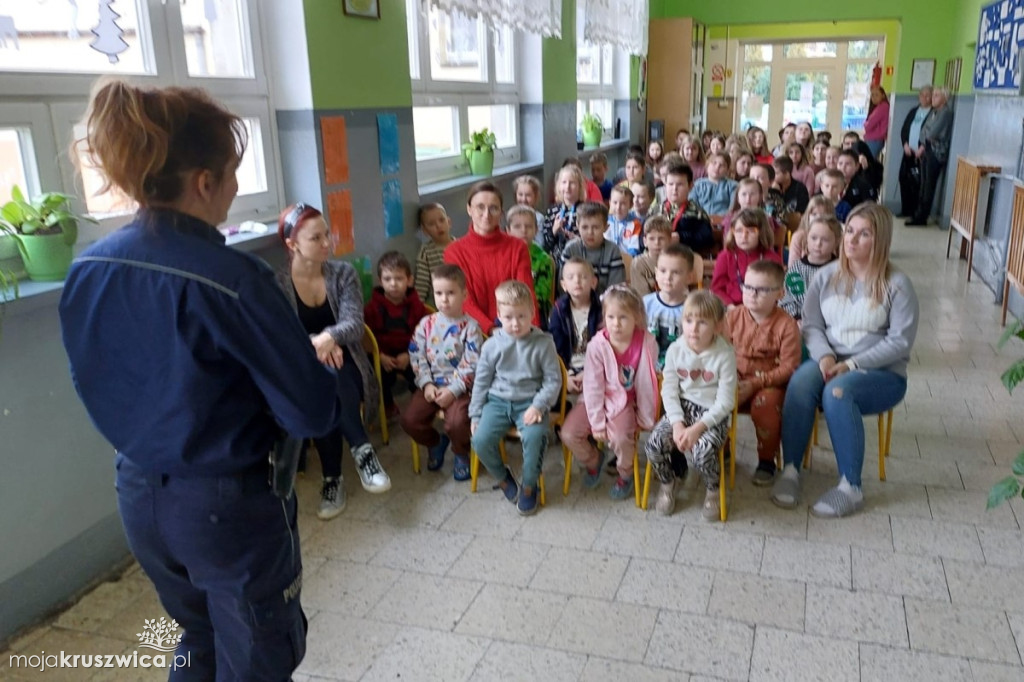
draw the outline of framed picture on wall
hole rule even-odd
[[[343,10],[345,15],[376,20],[380,20],[380,7],[379,0],[342,0],[343,4]]]
[[[912,69],[911,90],[919,90],[921,87],[934,85],[934,78],[936,63],[936,59],[914,59],[912,63]]]

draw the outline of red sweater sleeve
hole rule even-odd
[[[735,300],[735,293],[732,289],[731,274],[736,270],[736,255],[729,249],[723,249],[716,258],[710,287],[712,292],[720,298],[726,306],[731,305],[737,305],[742,303],[742,295],[739,300]]]

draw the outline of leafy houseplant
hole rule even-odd
[[[62,281],[71,265],[72,249],[77,240],[79,220],[95,221],[88,217],[75,214],[71,209],[69,196],[54,192],[43,193],[28,202],[19,187],[14,186],[11,191],[11,200],[0,208],[0,233],[5,233],[16,241],[30,279],[37,281]]]
[[[470,141],[462,145],[463,154],[469,163],[472,174],[487,177],[492,176],[494,160],[494,151],[496,147],[496,135],[486,127],[479,131],[475,131],[470,134]]]
[[[600,145],[603,132],[603,124],[600,118],[597,114],[588,111],[582,118],[580,124],[583,134],[584,147],[596,147]]]
[[[1011,470],[1014,475],[1006,477],[991,488],[989,493],[987,507],[991,509],[1020,494],[1024,497],[1020,478],[1024,477],[1024,451],[1022,451],[1011,465]],[[1001,381],[1010,394],[1024,379],[1024,358],[1018,358],[1004,372],[1001,376]],[[1000,349],[1013,337],[1024,340],[1024,322],[1017,321],[1005,330],[997,344]]]

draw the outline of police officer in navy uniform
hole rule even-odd
[[[198,89],[141,89],[116,80],[101,81],[90,102],[83,145],[109,183],[137,202],[140,208],[132,223],[90,246],[74,263],[66,282],[59,311],[74,384],[99,432],[116,448],[116,484],[119,509],[131,551],[156,587],[163,607],[186,630],[176,653],[187,657],[189,666],[170,671],[170,680],[279,681],[288,680],[305,653],[306,621],[299,602],[302,577],[295,496],[275,496],[270,483],[269,455],[282,429],[297,439],[325,435],[337,425],[339,405],[333,375],[318,362],[313,346],[264,262],[227,246],[215,226],[223,222],[238,188],[235,176],[246,142],[244,123]]]

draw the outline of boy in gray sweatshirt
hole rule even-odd
[[[532,293],[527,285],[510,279],[498,286],[495,293],[501,325],[484,344],[477,366],[469,409],[473,449],[510,502],[516,503],[521,516],[536,512],[538,483],[549,429],[547,413],[558,398],[562,381],[558,357],[552,337],[531,325],[534,314]],[[521,489],[500,456],[498,444],[512,426],[519,430],[524,458]]]

